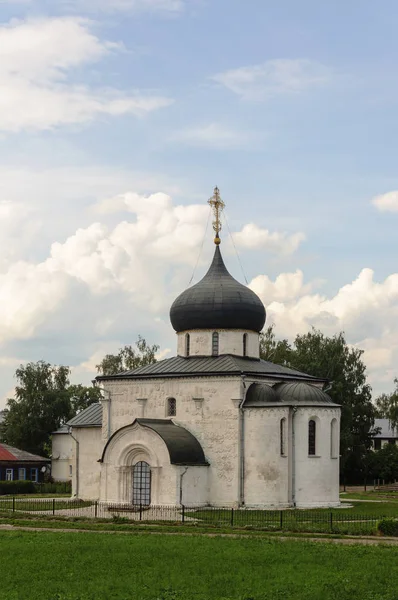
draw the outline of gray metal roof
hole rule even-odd
[[[389,420],[384,418],[376,418],[375,421],[375,428],[379,428],[381,429],[380,433],[379,433],[374,436],[375,438],[390,439],[398,439],[398,430],[392,428]]]
[[[0,443],[0,462],[5,462],[7,463],[11,461],[21,463],[25,462],[30,463],[46,463],[50,462],[50,459],[16,448],[4,443]]]
[[[287,380],[301,380],[323,382],[327,380],[308,375],[290,368],[259,359],[254,359],[230,355],[220,355],[222,356],[198,357],[193,356],[187,357],[179,356],[167,359],[130,371],[111,376],[98,376],[96,380],[123,379],[136,379],[195,376],[196,377],[214,375],[252,375],[258,377],[266,377]]]
[[[52,435],[57,434],[69,434],[69,428],[67,424],[65,424],[61,426],[56,430],[52,432]]]
[[[327,394],[317,387],[306,382],[285,382],[279,383],[272,386],[262,383],[253,383],[248,389],[244,403],[244,407],[288,406],[294,406],[298,404],[304,406],[337,406]]]
[[[206,466],[208,465],[202,448],[198,440],[185,428],[176,424],[172,421],[167,419],[156,419],[136,418],[133,423],[123,427],[114,433],[108,441],[104,449],[100,462],[104,460],[105,455],[108,445],[115,436],[121,431],[126,429],[137,422],[142,426],[150,429],[157,433],[164,441],[168,450],[171,464],[180,465],[185,465]]]
[[[217,245],[212,263],[208,271],[201,281],[181,293],[173,303],[170,310],[170,318],[173,328],[178,332],[194,329],[245,329],[260,332],[264,326],[266,314],[264,306],[259,297],[251,290],[234,279],[229,273],[224,264],[219,247]]]
[[[99,403],[94,403],[70,420],[66,425],[73,427],[102,427],[102,405]]]

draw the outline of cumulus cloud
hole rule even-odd
[[[102,115],[117,116],[128,114],[140,117],[152,111],[171,104],[171,99],[143,92],[127,93],[111,88],[95,89],[84,84],[76,83],[72,76],[77,69],[100,60],[109,53],[120,50],[120,44],[102,41],[90,31],[91,22],[79,18],[63,17],[21,21],[12,21],[7,25],[0,27],[0,130],[9,131],[50,129],[63,124],[82,123],[96,118]]]
[[[377,196],[372,199],[372,204],[379,210],[383,212],[398,212],[398,191],[393,191]]]
[[[284,232],[270,232],[269,230],[258,227],[255,223],[245,224],[241,231],[233,233],[234,239],[239,246],[246,249],[266,249],[284,255],[292,254],[297,250],[299,246],[306,238],[305,233],[299,232],[290,235]]]
[[[215,75],[212,79],[245,100],[265,100],[281,94],[297,94],[310,88],[323,86],[331,80],[332,73],[329,67],[315,61],[303,59],[275,59],[256,65],[237,68]]]

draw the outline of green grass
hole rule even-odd
[[[15,502],[12,498],[0,499],[0,511],[10,510],[23,511],[52,511],[55,505],[55,510],[68,509],[74,511],[92,505],[93,503],[89,501],[76,500],[64,500],[55,498],[55,503],[53,502],[53,498],[43,498],[45,499],[38,498],[32,501],[29,497],[20,499],[19,497],[15,497]]]
[[[267,539],[243,539],[164,536],[160,535],[134,536],[64,533],[0,532],[0,543],[2,562],[0,600],[174,600],[320,600],[396,600],[398,587],[397,550],[391,547],[341,546],[329,544],[287,541],[283,542]]]

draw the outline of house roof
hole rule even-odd
[[[171,378],[192,376],[196,377],[214,375],[243,375],[288,380],[302,380],[314,382],[323,382],[327,380],[312,376],[290,368],[263,360],[237,356],[228,354],[219,356],[188,357],[178,356],[156,362],[152,364],[111,376],[98,376],[96,380],[129,379]]]
[[[45,463],[50,462],[50,459],[21,450],[3,443],[0,443],[0,462],[30,462],[28,463],[36,462],[34,463],[41,462]]]
[[[113,438],[119,434],[120,432],[137,423],[154,431],[162,438],[166,445],[169,453],[171,464],[179,465],[208,466],[201,444],[194,435],[182,426],[175,424],[172,420],[166,419],[156,419],[136,418],[134,422],[116,431],[108,441],[104,449],[100,462],[104,460],[105,454],[108,446]]]
[[[102,427],[102,407],[100,403],[94,403],[84,410],[79,413],[73,418],[69,421],[65,424],[70,427]]]
[[[390,421],[384,418],[376,418],[375,421],[375,428],[380,428],[380,432],[374,436],[375,438],[392,439],[398,439],[398,429],[391,428]]]

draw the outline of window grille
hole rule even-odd
[[[286,453],[286,420],[287,419],[283,418],[280,421],[280,455],[285,457]]]
[[[185,339],[185,353],[187,357],[190,355],[190,335],[188,334],[186,334]]]
[[[176,416],[176,399],[174,398],[169,398],[167,401],[167,416],[171,417],[172,416]]]
[[[243,356],[246,357],[247,355],[247,333],[244,333],[243,336]]]
[[[219,352],[219,336],[218,332],[213,332],[212,337],[212,355],[214,356],[218,356]]]
[[[316,424],[315,420],[310,420],[308,426],[308,453],[311,457],[312,456],[316,455]]]
[[[134,464],[132,476],[133,474],[133,496],[132,500],[134,505],[138,505],[149,506],[151,501],[151,470],[149,464],[143,461]]]

